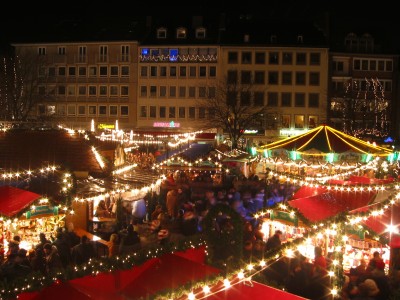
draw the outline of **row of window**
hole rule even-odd
[[[130,46],[128,45],[121,45],[120,47],[120,51],[121,59],[124,61],[129,61],[130,51]],[[100,58],[107,58],[109,52],[108,50],[108,46],[106,45],[100,45],[98,49],[98,54]],[[87,46],[79,46],[78,49],[78,53],[77,53],[79,57],[86,57],[87,53]],[[67,53],[67,47],[65,46],[58,46],[57,50],[57,54],[60,55],[66,55]],[[43,46],[39,46],[37,50],[38,55],[46,55],[47,53],[47,47]]]
[[[281,128],[286,129],[292,128],[301,129],[306,128],[306,126],[309,128],[314,128],[318,126],[318,116],[314,115],[307,115],[309,116],[303,115],[297,115],[297,114],[292,117],[292,116],[288,114],[289,115],[281,115]]]
[[[291,65],[294,63],[297,65],[321,65],[321,54],[318,52],[313,52],[309,53],[303,52],[277,52],[279,51],[265,52],[266,51],[261,52],[243,51],[239,52],[235,51],[228,51],[228,64],[238,64],[239,62],[242,64],[265,64],[276,65],[280,64],[285,65]]]
[[[187,36],[187,29],[183,27],[180,27],[176,29],[176,38],[179,39],[185,39]],[[204,39],[206,36],[206,29],[203,27],[198,27],[200,28],[196,28],[195,33],[196,38],[199,39]],[[167,37],[167,29],[162,27],[157,29],[157,38],[162,39],[168,38]]]
[[[178,67],[174,66],[149,66],[151,67],[145,66],[140,66],[140,76],[143,77],[171,77],[176,78],[179,74],[179,77],[183,78],[190,77],[197,77],[197,76],[205,78],[208,77],[213,78],[217,77],[216,66],[189,66],[191,67],[181,66]]]
[[[90,67],[82,66],[67,66],[69,67],[64,66],[41,68],[39,71],[39,76],[41,77],[50,76],[48,77],[62,76],[77,77],[75,76],[84,77],[98,77],[96,76],[105,77],[129,77],[130,73],[130,67],[125,65],[121,66],[114,65],[110,66],[105,65],[103,66],[88,66]]]
[[[286,85],[307,85],[307,74],[308,73],[308,85],[319,86],[320,84],[320,72],[295,72],[287,71],[282,72],[274,71],[253,71],[240,71],[240,84],[266,84],[266,76],[268,73],[268,78],[267,83],[271,85],[275,85],[279,84]],[[227,80],[228,84],[235,84],[239,82],[239,74],[237,70],[232,70],[227,72]]]
[[[129,85],[109,85],[111,86],[103,85],[77,85],[69,85],[67,86],[63,85],[53,86],[47,85],[49,86],[38,86],[38,94],[42,96],[48,95],[53,96],[93,96],[108,97],[106,96],[115,97],[129,97]]]
[[[306,93],[294,93],[294,100],[293,98],[293,94],[288,92],[279,93],[275,92],[267,92],[267,107],[294,107],[299,107],[318,108],[320,103],[320,97],[318,93],[308,93],[308,101],[306,106]]]
[[[162,118],[160,119],[169,118],[175,118],[186,119],[184,118],[193,119],[206,119],[206,112],[207,112],[206,108],[200,107],[199,108],[195,107],[177,107],[157,106],[140,106],[139,113],[139,118]]]
[[[355,91],[368,91],[377,93],[388,92],[392,92],[392,80],[376,80],[354,79],[350,81],[336,80],[332,81],[332,89],[335,91],[344,91],[348,92]]]
[[[99,116],[122,117],[128,117],[129,113],[129,107],[126,105],[78,105],[70,104],[66,105],[64,104],[50,105],[38,104],[38,115],[53,115],[66,116]]]
[[[190,87],[182,86],[168,86],[170,87],[164,86],[140,86],[140,96],[144,98],[149,97],[155,98],[158,97],[172,97],[187,98],[185,97],[194,98],[198,97],[201,98],[209,97],[211,98],[215,97],[216,89],[215,87],[202,87],[188,86]]]
[[[189,48],[185,47],[181,47],[179,48],[141,48],[140,53],[142,57],[169,57],[169,61],[174,61],[178,60],[178,56],[190,56],[194,55],[205,56],[211,55],[212,56],[217,56],[217,48],[212,48],[202,47],[198,48],[194,47]]]
[[[393,60],[387,59],[388,60],[378,59],[354,59],[353,62],[353,69],[355,70],[370,71],[384,71],[389,72],[393,71]]]

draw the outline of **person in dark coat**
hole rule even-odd
[[[94,258],[96,257],[95,253],[94,248],[90,241],[85,234],[81,238],[81,242],[77,245],[73,247],[71,251],[72,261],[75,265],[80,265],[85,263],[89,261],[89,259]]]
[[[267,252],[278,248],[281,247],[281,239],[282,231],[278,230],[276,230],[274,235],[268,238],[266,245],[266,250]]]
[[[59,256],[61,260],[63,267],[66,268],[71,262],[71,250],[68,244],[64,238],[64,234],[62,232],[58,232],[55,240],[53,243],[53,245],[57,248]]]

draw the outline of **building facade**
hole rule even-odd
[[[136,124],[137,94],[137,62],[138,56],[137,51],[138,47],[137,42],[128,41],[116,42],[100,41],[102,42],[48,43],[14,44],[17,56],[24,58],[40,58],[40,62],[37,84],[34,88],[33,94],[37,99],[37,105],[32,114],[32,119],[51,119],[75,128],[90,129],[92,120],[94,120],[96,126],[112,126],[118,120],[119,128],[134,128]]]

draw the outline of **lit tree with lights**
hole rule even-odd
[[[341,107],[343,115],[343,120],[344,132],[357,137],[374,136],[383,137],[388,135],[390,124],[388,120],[388,114],[390,110],[389,102],[384,93],[384,87],[378,79],[370,79],[366,78],[360,81],[354,80],[347,82],[345,88],[343,100]]]
[[[207,115],[204,121],[204,128],[215,128],[222,129],[230,138],[232,149],[237,149],[240,140],[243,136],[246,129],[265,129],[266,114],[268,109],[264,102],[264,97],[256,99],[255,94],[259,91],[250,80],[248,84],[242,84],[237,78],[234,80],[222,80],[217,82],[215,86],[208,86],[204,97],[199,99],[197,103],[198,107],[205,109]]]
[[[0,65],[0,116],[1,120],[12,121],[25,121],[33,111],[39,99],[39,85],[45,81],[45,63],[44,58],[36,54],[31,55],[24,55],[22,59],[19,55],[11,56],[5,56],[1,58]]]

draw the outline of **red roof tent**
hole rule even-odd
[[[318,222],[336,215],[341,212],[353,210],[368,205],[374,198],[377,192],[373,191],[354,192],[330,190],[329,191],[325,188],[321,188],[301,187],[298,192],[295,193],[292,200],[288,202],[290,206],[297,209],[311,222]]]
[[[41,195],[28,191],[10,186],[0,186],[0,214],[7,217],[11,217],[22,211],[22,210],[26,208],[36,200],[42,197]]]

